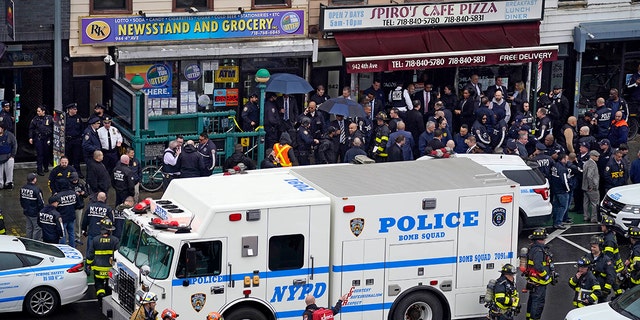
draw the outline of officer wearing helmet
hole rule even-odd
[[[310,129],[311,123],[311,119],[308,117],[301,117],[300,121],[300,125],[297,130],[298,144],[298,149],[297,147],[298,155],[298,161],[301,166],[310,164],[310,158],[311,152],[313,147],[319,144],[319,140],[314,138]]]
[[[622,273],[624,272],[625,267],[620,255],[616,235],[613,226],[615,226],[615,222],[613,218],[607,215],[602,216],[601,225],[602,236],[603,241],[601,247],[602,247],[602,251],[612,262],[617,279],[623,279]],[[616,281],[613,288],[615,296],[619,295],[623,292],[618,281]]]
[[[216,312],[211,312],[207,315],[206,320],[224,320],[222,315],[220,313]]]
[[[177,314],[173,309],[167,308],[160,313],[161,320],[175,320],[178,316],[179,318],[179,314]]]
[[[603,241],[602,237],[598,235],[593,235],[590,240],[590,249],[591,253],[587,256],[591,263],[591,270],[596,278],[601,288],[600,294],[598,297],[598,304],[607,301],[607,298],[615,285],[616,275],[613,264],[610,258],[602,253],[602,245]]]
[[[517,271],[515,267],[511,264],[507,263],[501,268],[501,276],[497,279],[494,287],[493,302],[489,315],[491,319],[498,320],[508,320],[513,319],[518,314],[520,309],[518,292],[514,281],[514,277]]]
[[[130,320],[156,320],[159,313],[155,310],[156,304],[158,299],[156,294],[152,292],[146,292],[141,298],[140,302],[141,306],[137,309],[133,313],[130,318]]]
[[[633,287],[636,285],[640,284],[640,227],[632,226],[628,228],[628,236],[632,245],[630,252],[630,257],[624,262],[629,279],[629,287]]]
[[[574,294],[573,305],[578,308],[598,303],[598,298],[601,294],[600,292],[601,288],[599,282],[590,270],[591,260],[586,256],[579,259],[576,264],[578,271],[574,276],[569,279],[569,286],[574,289],[575,293]]]
[[[87,265],[90,266],[94,274],[96,295],[101,304],[102,297],[111,293],[107,283],[109,277],[108,272],[112,266],[113,256],[114,252],[119,248],[119,241],[117,237],[111,235],[111,231],[115,230],[113,223],[109,218],[105,217],[99,222],[101,233],[99,237],[93,237],[93,245],[88,252],[87,259]]]
[[[540,319],[543,311],[546,297],[546,291],[547,285],[554,283],[555,272],[552,268],[552,255],[545,243],[545,239],[549,236],[544,228],[537,228],[529,237],[532,241],[527,254],[527,266],[524,274],[527,279],[527,288],[529,291],[529,296],[527,306],[527,319],[537,320]]]

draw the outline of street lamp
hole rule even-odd
[[[131,78],[130,83],[131,87],[135,90],[137,91],[141,90],[144,86],[145,82],[144,80],[139,73],[137,73]]]
[[[259,132],[258,141],[258,156],[257,158],[258,166],[260,166],[264,157],[265,149],[264,142],[265,144],[265,135],[266,133],[264,129],[264,106],[266,83],[269,81],[270,75],[269,71],[265,69],[260,69],[256,72],[255,79],[258,84],[257,86],[260,91],[259,106],[260,110],[259,127],[258,134]]]

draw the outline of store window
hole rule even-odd
[[[252,8],[276,7],[291,7],[291,0],[253,0]]]
[[[132,0],[90,0],[90,14],[113,13],[132,13]]]
[[[180,12],[189,11],[192,7],[202,11],[213,10],[213,0],[173,0],[173,12]]]

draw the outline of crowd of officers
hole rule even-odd
[[[578,308],[604,302],[617,297],[625,290],[640,284],[640,227],[633,226],[629,228],[626,236],[631,240],[631,250],[626,260],[621,257],[614,227],[615,223],[611,217],[603,216],[600,225],[601,233],[591,237],[589,243],[590,253],[580,258],[576,263],[577,273],[569,278],[568,285],[574,290],[573,305]],[[540,319],[544,308],[547,286],[556,284],[559,276],[555,271],[552,252],[545,242],[548,236],[545,228],[540,228],[533,231],[529,238],[532,242],[528,248],[524,248],[520,254],[520,269],[527,282],[523,293],[529,293],[526,314],[527,319]],[[514,275],[518,272],[512,264],[505,264],[501,270],[501,276],[496,280],[493,292],[493,301],[487,304],[490,318],[502,320],[512,319],[520,312],[519,297],[514,281]]]

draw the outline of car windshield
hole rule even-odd
[[[530,170],[505,170],[501,172],[508,178],[518,183],[522,186],[539,186],[545,184],[545,178],[541,175],[537,169]]]
[[[38,241],[33,240],[26,238],[17,238],[22,242],[25,247],[27,251],[35,252],[48,255],[59,258],[64,258],[65,254],[58,248],[52,245]]]
[[[637,319],[640,317],[640,285],[626,291],[617,299],[611,302],[611,307],[615,310],[624,315],[630,318]]]
[[[147,264],[151,270],[149,277],[155,279],[165,279],[168,277],[174,252],[173,248],[159,241],[152,236],[142,231],[140,227],[133,222],[129,220],[125,224],[120,247],[118,251],[125,258],[136,265],[137,268]]]

